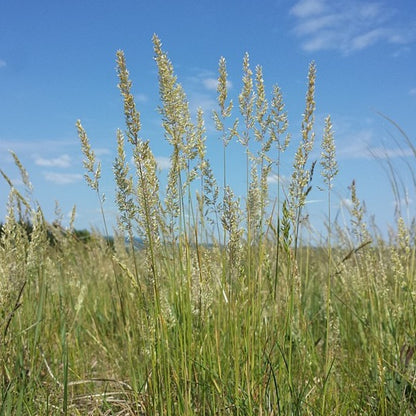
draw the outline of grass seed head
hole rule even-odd
[[[335,145],[334,136],[331,119],[329,115],[325,118],[325,125],[323,138],[322,143],[321,163],[322,169],[321,173],[324,179],[324,181],[328,186],[329,189],[331,189],[333,185],[333,180],[338,172],[338,166],[336,158],[336,152]]]

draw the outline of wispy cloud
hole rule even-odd
[[[307,18],[311,16],[315,16],[320,14],[326,11],[326,6],[324,0],[300,0],[292,7],[291,12],[294,15],[300,18]]]
[[[94,152],[96,155],[97,156],[111,155],[112,153],[110,149],[106,148],[94,148]]]
[[[76,140],[56,139],[58,140],[32,140],[32,141],[12,139],[12,140],[0,137],[0,153],[7,153],[12,149],[19,157],[26,156],[33,158],[33,155],[38,155],[39,149],[43,149],[50,154],[54,153],[57,154],[70,151],[74,148],[79,152],[79,142]]]
[[[69,155],[65,154],[55,158],[45,158],[38,156],[34,156],[34,163],[38,166],[49,167],[53,167],[66,168],[71,166],[71,159]]]
[[[202,78],[201,80],[202,84],[205,88],[206,89],[212,91],[217,91],[218,84],[218,80],[216,78],[212,78],[208,77],[206,78]],[[231,81],[227,80],[227,86],[229,89],[232,88],[232,85]]]
[[[216,109],[218,105],[217,102],[216,93],[218,82],[215,72],[199,68],[194,68],[192,76],[186,77],[184,84],[185,90],[187,93],[189,100],[191,112],[195,114],[198,108],[201,108],[205,113],[210,114],[212,110]],[[232,83],[227,80],[227,86],[230,90],[232,87]]]
[[[206,78],[201,80],[204,87],[208,90],[216,91],[217,89],[218,84],[218,80],[214,78]]]
[[[148,101],[148,96],[144,94],[140,93],[139,94],[135,94],[134,98],[135,98],[136,101],[140,103],[144,103]]]
[[[391,159],[401,157],[401,158],[414,156],[413,150],[410,148],[405,149],[401,148],[372,147],[372,148],[368,149],[369,153],[375,158],[380,159]]]
[[[380,135],[373,126],[363,126],[358,129],[353,128],[351,123],[344,120],[340,122],[338,133],[335,129],[335,134],[337,146],[337,157],[340,159],[366,159],[370,160],[379,159],[389,159],[410,157],[414,155],[411,148],[402,147],[398,144],[392,145],[391,141],[384,143],[380,139]]]
[[[372,158],[372,156],[369,150],[371,144],[374,139],[374,132],[372,128],[369,127],[358,130],[342,131],[337,135],[336,132],[337,150],[337,157],[345,159]]]
[[[279,184],[285,187],[289,185],[290,183],[291,178],[285,175],[280,175],[280,177],[275,173],[271,173],[267,178],[267,183],[270,185],[275,184]]]
[[[7,65],[6,61],[5,61],[1,59],[0,60],[0,68],[3,68],[7,66]]]
[[[156,156],[155,159],[156,159],[157,167],[161,170],[166,170],[170,169],[171,165],[171,162],[169,157],[161,156]]]
[[[320,199],[322,200],[316,199],[312,199],[310,200],[306,200],[305,203],[308,204],[314,204],[324,202],[324,200]]]
[[[46,180],[53,183],[60,185],[65,185],[75,183],[80,181],[84,178],[81,174],[67,173],[47,172],[43,172],[43,175],[45,179]]]
[[[211,114],[212,110],[217,109],[217,102],[215,98],[208,94],[201,93],[196,91],[191,91],[189,94],[190,109],[192,113],[196,113],[198,108],[201,108],[206,114]]]
[[[413,88],[409,90],[409,95],[414,96],[416,96],[416,88]]]
[[[415,29],[407,26],[403,18],[398,25],[397,11],[381,2],[366,0],[354,0],[346,2],[342,0],[300,0],[291,8],[290,13],[297,20],[293,31],[301,40],[302,49],[309,52],[313,52],[321,50],[337,50],[344,54],[362,50],[382,42],[398,45],[406,45],[415,39]]]
[[[279,183],[279,176],[276,174],[272,174],[267,177],[267,183],[270,184],[274,184]]]
[[[353,207],[353,203],[351,199],[347,198],[343,198],[339,200],[340,206],[341,208],[346,207],[347,209],[351,209]]]

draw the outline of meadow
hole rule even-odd
[[[69,227],[63,227],[59,214],[53,223],[45,221],[41,207],[33,200],[29,175],[13,152],[24,186],[17,189],[4,171],[0,171],[10,187],[7,215],[0,235],[0,415],[412,415],[416,413],[415,366],[415,223],[406,221],[398,214],[388,238],[381,236],[375,224],[370,223],[355,182],[351,181],[348,225],[336,223],[332,215],[333,186],[338,174],[334,133],[329,115],[318,141],[314,131],[316,65],[309,66],[304,115],[289,183],[279,182],[281,161],[291,139],[281,90],[275,85],[268,100],[260,65],[251,70],[248,54],[243,59],[242,91],[235,106],[228,96],[226,60],[221,57],[218,70],[218,109],[213,114],[223,165],[222,179],[215,178],[207,153],[203,110],[192,120],[188,100],[158,37],[152,38],[159,79],[160,112],[165,138],[172,148],[166,189],[161,189],[158,167],[149,142],[140,137],[141,119],[131,91],[132,86],[124,54],[117,51],[117,74],[124,107],[125,129],[117,132],[117,154],[113,165],[119,221],[117,230],[108,230],[100,184],[101,167],[80,120],[76,125],[84,158],[85,178],[98,200],[105,232],[77,232],[74,228],[75,210]],[[317,244],[309,239],[306,202],[313,185],[322,187],[327,203],[325,233]],[[247,194],[236,196],[227,181],[227,152],[230,141],[237,140],[245,157],[244,176]],[[277,171],[277,198],[270,197],[268,176]],[[319,145],[321,156],[319,161],[311,161],[311,151]],[[393,170],[390,182],[395,187]]]

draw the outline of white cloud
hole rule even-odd
[[[267,178],[267,182],[269,185],[272,184],[276,184],[280,183],[280,184],[285,186],[289,184],[290,182],[290,178],[284,175],[280,175],[280,181],[279,179],[279,175],[272,173]]]
[[[218,84],[218,80],[214,78],[205,78],[207,79],[203,79],[202,82],[204,86],[206,89],[216,91],[217,89]]]
[[[79,151],[79,140],[69,140],[58,138],[55,140],[34,140],[30,141],[11,139],[0,137],[0,153],[8,153],[11,149],[20,157],[27,156],[32,158],[37,155],[40,149],[46,149],[50,154],[54,153],[57,154],[65,152],[71,152],[75,146],[76,151]]]
[[[416,88],[413,88],[409,90],[409,95],[414,96],[416,96]]]
[[[217,108],[216,89],[217,91],[218,81],[214,72],[199,68],[193,68],[193,75],[186,77],[184,85],[189,101],[191,113],[195,115],[199,107],[206,113],[211,113],[211,111]],[[232,88],[232,83],[227,80],[227,88]],[[208,124],[206,127],[209,128]]]
[[[416,34],[401,21],[400,26],[396,23],[398,19],[392,20],[397,11],[385,6],[380,2],[368,0],[353,0],[346,2],[342,0],[300,0],[291,8],[290,13],[297,20],[293,31],[302,41],[302,49],[311,52],[322,50],[337,50],[344,54],[347,54],[364,49],[381,42],[385,42],[397,45],[404,45],[414,40]]]
[[[275,174],[272,174],[267,177],[267,183],[270,184],[275,184],[279,183],[279,175]]]
[[[316,199],[317,200],[310,199],[312,200],[307,200],[306,199],[305,204],[312,204],[324,202],[324,200],[320,200]]]
[[[69,155],[65,154],[55,158],[43,158],[39,156],[35,156],[35,160],[34,161],[36,165],[46,167],[53,167],[66,168],[71,166],[71,159]]]
[[[5,61],[1,59],[0,60],[0,68],[6,67],[7,65],[6,61]]]
[[[322,30],[327,30],[332,26],[334,26],[341,20],[339,15],[325,15],[323,16],[319,16],[315,18],[306,20],[302,24],[297,27],[296,32],[298,35],[305,35],[314,34],[318,31]]]
[[[392,159],[398,157],[409,157],[414,156],[413,150],[410,148],[406,149],[398,148],[392,148],[388,149],[383,147],[374,147],[369,149],[370,154],[374,157],[378,159]]]
[[[338,143],[337,152],[338,157],[347,159],[350,158],[371,158],[373,157],[370,152],[369,149],[374,136],[374,131],[370,128],[364,128],[357,131],[344,132],[337,136],[339,137]]]
[[[196,113],[198,108],[200,108],[206,113],[210,114],[212,110],[217,109],[217,102],[215,98],[210,95],[193,91],[189,96],[190,109],[192,113]]]
[[[80,174],[64,173],[48,172],[44,172],[43,174],[45,179],[50,182],[60,185],[63,185],[75,183],[81,181],[84,177]]]
[[[159,156],[155,157],[157,165],[160,170],[166,170],[170,169],[171,165],[171,162],[169,157],[162,156]]]
[[[112,153],[110,149],[106,148],[94,148],[94,152],[96,156],[99,156],[108,155]]]
[[[410,157],[414,155],[412,149],[404,149],[399,147],[393,148],[388,148],[381,146],[376,146],[372,145],[372,141],[374,141],[374,132],[370,129],[364,129],[355,133],[352,133],[348,136],[344,137],[337,150],[337,154],[340,159],[391,159],[399,157]],[[349,143],[347,145],[343,145],[343,143],[347,142]]]
[[[385,40],[391,43],[400,43],[400,37],[396,36],[388,29],[376,28],[378,29],[371,30],[365,33],[359,35],[352,38],[350,42],[350,47],[351,51],[356,51],[364,49],[373,45],[380,41]]]
[[[335,124],[335,136],[337,147],[337,157],[340,159],[366,159],[370,160],[379,159],[390,159],[408,157],[414,156],[412,149],[398,146],[392,146],[391,143],[386,145],[382,143],[377,127],[369,125],[356,129],[352,120],[341,120]]]
[[[217,91],[218,84],[218,80],[215,78],[206,78],[202,79],[202,81],[203,86],[208,90],[215,91]],[[226,85],[227,83],[227,88],[232,88],[232,82],[227,80]]]
[[[345,207],[349,209],[353,207],[353,203],[351,199],[347,198],[344,198],[340,200],[340,207]]]
[[[330,49],[333,42],[333,37],[331,33],[322,33],[321,36],[317,37],[313,37],[313,38],[306,41],[302,44],[302,47],[305,51],[310,52],[314,52],[319,50]]]
[[[304,18],[316,15],[321,13],[325,11],[326,7],[325,0],[301,0],[292,7],[290,11],[295,16],[300,18]]]
[[[162,171],[165,170],[169,170],[171,166],[171,161],[169,157],[163,156],[155,156],[155,160],[157,165],[157,168]],[[131,165],[135,165],[134,157],[131,157],[130,161]]]
[[[148,101],[148,99],[147,95],[139,93],[134,96],[136,101],[142,103],[144,103]]]

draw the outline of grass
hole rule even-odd
[[[185,95],[158,37],[153,37],[161,98],[160,110],[166,138],[172,149],[167,192],[161,192],[155,160],[148,142],[139,137],[141,122],[131,91],[131,84],[123,52],[117,52],[117,67],[126,120],[126,131],[117,133],[118,152],[114,167],[120,225],[110,245],[108,235],[93,234],[87,239],[79,239],[72,225],[65,230],[57,220],[51,225],[44,220],[40,207],[32,200],[29,176],[14,154],[25,188],[21,194],[3,173],[11,188],[7,216],[0,235],[0,415],[355,415],[412,415],[416,410],[414,353],[416,348],[414,289],[415,263],[414,224],[397,217],[397,231],[385,242],[374,227],[367,225],[365,211],[354,182],[351,187],[350,225],[344,226],[331,222],[331,187],[337,171],[330,118],[326,120],[321,164],[310,163],[309,156],[314,144],[314,113],[315,65],[310,66],[300,144],[294,160],[292,180],[287,190],[278,182],[278,200],[269,202],[268,176],[274,166],[278,171],[281,158],[288,145],[287,120],[280,89],[275,85],[271,102],[266,99],[261,68],[256,68],[254,82],[248,55],[243,58],[243,90],[239,98],[242,126],[231,119],[233,104],[228,100],[226,62],[220,59],[218,90],[219,112],[213,115],[223,149],[223,186],[218,185],[206,156],[204,118],[201,110],[193,122]],[[313,171],[322,165],[328,198],[328,236],[321,245],[308,243],[305,202],[315,180]],[[227,185],[227,146],[232,138],[238,138],[246,157],[247,193],[242,201]],[[101,170],[81,122],[77,122],[88,184],[97,194],[105,225],[104,200],[99,187]],[[144,243],[138,248],[133,242],[137,235]],[[126,163],[132,153],[133,164]]]

